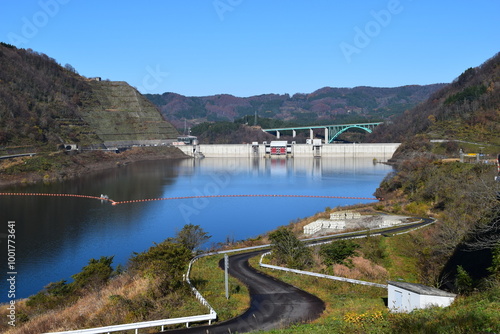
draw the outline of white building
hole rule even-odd
[[[439,289],[427,286],[421,284],[402,282],[388,281],[388,308],[393,312],[410,312],[415,309],[420,309],[432,306],[446,307],[452,304],[456,296],[456,295]]]

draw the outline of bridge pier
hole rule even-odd
[[[292,136],[296,138],[296,130],[309,130],[309,138],[313,141],[314,137],[313,129],[324,129],[325,137],[324,143],[328,144],[333,141],[342,133],[349,129],[354,128],[361,129],[369,133],[371,133],[375,127],[383,123],[379,122],[375,123],[366,123],[348,124],[326,125],[312,126],[298,127],[282,128],[266,129],[262,129],[262,131],[267,132],[276,133],[277,138],[280,139],[280,131],[292,131]]]

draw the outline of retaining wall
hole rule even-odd
[[[360,144],[354,143],[352,144],[328,144],[319,146],[320,156],[325,157],[330,157],[367,158],[375,158],[382,161],[386,161],[390,159],[401,143],[388,143]],[[193,156],[195,152],[201,153],[206,157],[263,157],[265,153],[265,145],[261,144],[256,148],[249,144],[202,144],[194,146],[189,145],[183,146],[176,146],[188,155]],[[313,149],[313,145],[307,144],[294,144],[292,147],[292,155],[295,157],[314,157],[315,153]],[[284,158],[284,156],[272,156],[277,157]]]

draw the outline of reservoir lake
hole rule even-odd
[[[0,196],[0,220],[4,226],[0,231],[2,273],[0,302],[7,302],[7,239],[8,221],[15,221],[16,260],[16,298],[25,298],[39,291],[49,283],[64,279],[70,282],[71,276],[81,271],[91,258],[97,259],[103,256],[114,256],[113,266],[126,264],[133,252],[141,252],[175,234],[187,223],[199,225],[212,236],[204,249],[227,240],[240,240],[258,236],[297,219],[313,215],[330,207],[374,202],[366,199],[270,197],[235,197],[179,199],[126,203],[111,206],[109,202],[85,198],[26,196]],[[97,196],[103,194],[116,201],[192,196],[235,195],[293,195],[359,197],[371,198],[382,180],[392,170],[391,166],[373,162],[373,158],[343,158],[324,157],[316,158],[265,159],[261,158],[213,158],[153,161],[142,162],[104,171],[66,182],[13,187],[0,190],[4,192],[70,194]]]

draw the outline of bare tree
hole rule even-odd
[[[478,184],[478,191],[474,193],[476,199],[477,211],[480,215],[477,219],[477,222],[472,231],[469,239],[466,244],[471,250],[492,249],[496,247],[500,242],[500,203],[498,199],[498,195],[500,186],[499,182],[489,181],[484,181],[484,180]]]
[[[212,237],[206,232],[198,225],[187,224],[179,231],[178,231],[174,240],[179,243],[184,245],[188,249],[192,252],[196,250],[208,240]]]

